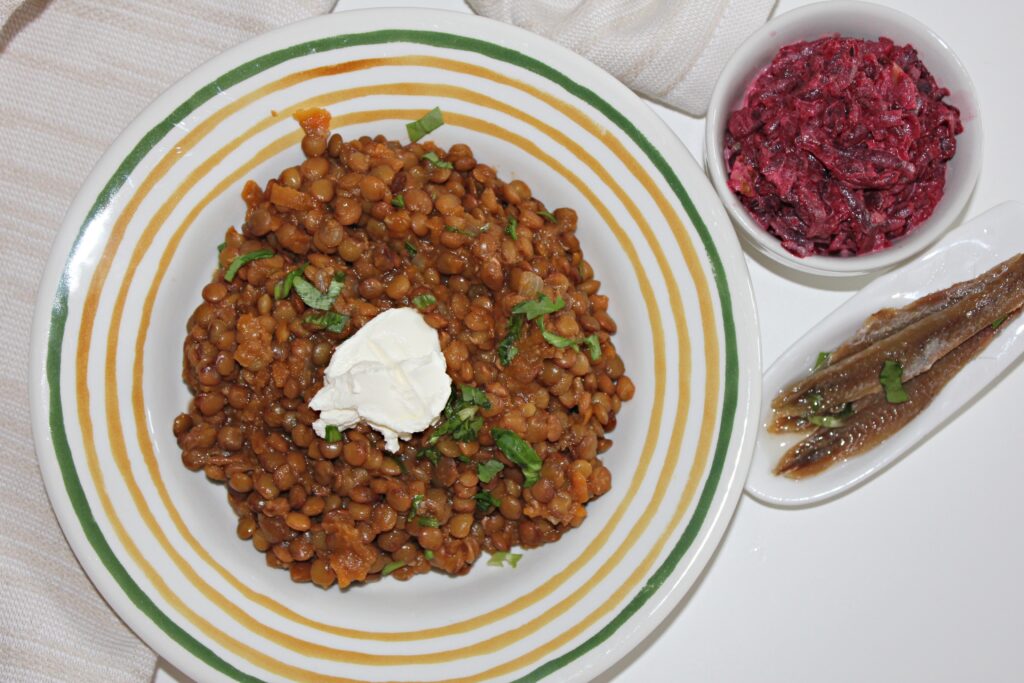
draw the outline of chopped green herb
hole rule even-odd
[[[829,363],[831,356],[831,352],[820,352],[817,357],[816,362],[813,368],[813,372],[816,372],[826,367]]]
[[[397,194],[392,198],[391,203],[393,207],[400,208],[405,208],[404,198],[402,194]]]
[[[435,447],[431,446],[420,450],[417,454],[417,458],[422,457],[426,458],[435,466],[439,464],[441,455]]]
[[[841,427],[847,419],[839,415],[812,415],[807,419],[814,425],[827,428],[836,428]]]
[[[387,564],[381,571],[381,576],[387,576],[393,572],[401,568],[406,566],[406,563],[401,561],[396,561]]]
[[[513,432],[505,429],[493,428],[491,434],[498,448],[513,462],[519,466],[524,475],[524,487],[528,488],[532,486],[538,481],[542,463],[539,457],[530,444]]]
[[[489,409],[491,404],[485,392],[479,388],[469,385],[461,385],[461,392],[463,401],[471,404]]]
[[[418,308],[422,310],[428,308],[436,303],[436,297],[431,294],[424,294],[413,297],[412,302]]]
[[[516,553],[501,551],[493,553],[487,563],[490,566],[495,566],[500,567],[505,566],[506,561],[511,568],[516,568],[519,561],[522,557],[522,553]]]
[[[411,141],[415,142],[444,124],[443,114],[439,108],[435,108],[416,121],[406,124],[408,134]]]
[[[551,212],[545,211],[538,211],[537,214],[542,217],[548,221],[552,223],[556,223],[556,218]]]
[[[1006,321],[1007,317],[1005,316],[993,322],[991,326],[992,329],[997,329]]]
[[[417,255],[418,251],[417,247],[408,240],[404,241],[404,246],[411,259]]]
[[[217,247],[218,253],[222,252],[226,246],[226,242],[221,242]]]
[[[509,236],[514,240],[517,240],[517,229],[518,223],[517,219],[513,216],[509,216],[508,221],[505,228],[505,233]]]
[[[466,463],[468,464],[473,462],[471,458],[463,454],[459,454],[461,455],[456,456],[456,459],[461,462]]]
[[[456,441],[465,442],[475,441],[483,424],[483,418],[476,414],[480,408],[490,409],[491,404],[487,397],[485,392],[469,385],[463,385],[458,393],[453,391],[442,414],[445,419],[428,440],[428,444],[433,445],[443,436],[450,434]]]
[[[462,229],[455,226],[449,225],[445,225],[443,229],[447,232],[458,233],[470,237],[476,237],[477,233]]]
[[[484,483],[489,483],[500,471],[504,469],[504,464],[494,458],[488,461],[477,465],[477,475],[479,480]]]
[[[432,550],[426,549],[423,553],[424,557],[429,561],[429,560],[433,560],[435,556],[434,552]]]
[[[499,507],[501,503],[500,499],[497,498],[488,491],[482,491],[475,494],[474,497],[478,509],[485,513],[489,512],[492,509]]]
[[[807,404],[808,408],[811,413],[820,413],[824,407],[824,400],[821,394],[816,392],[812,392],[807,395],[805,400]]]
[[[343,289],[344,275],[343,273],[340,282],[337,274],[328,287],[328,292],[323,293],[301,275],[294,278],[293,287],[305,304],[312,308],[325,311],[329,310]]]
[[[506,335],[500,341],[497,347],[497,354],[501,365],[505,366],[509,365],[518,353],[516,345],[520,338],[522,333],[522,328],[525,321],[525,315],[521,314],[513,314],[510,318],[506,330]]]
[[[513,314],[520,313],[526,316],[527,320],[531,321],[543,315],[556,312],[564,308],[565,304],[564,300],[560,296],[553,301],[547,296],[542,294],[535,300],[522,302],[511,309]]]
[[[281,300],[289,296],[293,287],[295,279],[303,274],[307,265],[305,263],[288,272],[284,278],[275,285],[274,290],[274,296],[276,300]]]
[[[423,155],[422,159],[426,160],[436,167],[446,169],[451,169],[454,167],[449,161],[441,160],[435,152],[431,151]]]
[[[536,321],[541,330],[543,338],[550,344],[556,348],[571,348],[576,351],[580,351],[580,344],[585,344],[588,348],[590,357],[594,361],[598,360],[601,356],[601,352],[599,340],[595,333],[579,339],[572,339],[561,336],[547,330],[542,319]]]
[[[224,279],[228,282],[232,282],[240,268],[252,261],[260,259],[270,258],[275,255],[273,251],[268,249],[262,249],[238,256],[233,260],[225,272]]]
[[[339,333],[343,332],[350,320],[350,316],[332,311],[327,311],[319,314],[309,314],[304,318],[304,322],[320,327],[328,332]]]
[[[407,518],[408,521],[412,521],[414,517],[418,514],[418,508],[420,503],[425,500],[425,496],[421,494],[415,494],[412,499],[410,509]]]
[[[426,516],[419,516],[415,519],[419,525],[425,527],[437,528],[440,526],[438,520],[432,517]]]
[[[887,402],[894,404],[901,403],[908,401],[909,397],[904,388],[902,382],[903,367],[900,363],[894,361],[886,360],[884,364],[879,376],[879,380],[885,392]]]
[[[324,440],[328,443],[336,443],[342,440],[342,434],[339,428],[334,425],[326,425]]]

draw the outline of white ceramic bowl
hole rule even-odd
[[[774,18],[744,42],[727,63],[714,90],[707,115],[705,146],[705,166],[714,185],[740,233],[751,246],[768,257],[794,270],[821,276],[856,276],[884,270],[919,253],[941,236],[962,212],[976,183],[982,161],[982,133],[977,96],[972,82],[964,66],[946,43],[930,29],[906,14],[876,4],[838,0],[805,6]],[[778,239],[771,235],[755,221],[728,186],[723,150],[723,139],[729,115],[739,107],[749,86],[760,71],[769,64],[780,48],[798,41],[812,40],[834,33],[844,36],[875,40],[884,35],[899,44],[912,44],[939,84],[952,92],[947,101],[960,109],[964,130],[957,138],[957,153],[947,166],[945,192],[931,216],[887,249],[874,253],[845,258],[825,256],[798,257],[785,250]]]
[[[586,680],[605,669],[645,638],[693,586],[729,523],[749,467],[761,391],[756,317],[744,260],[716,194],[677,138],[636,95],[576,54],[532,33],[480,17],[403,8],[340,13],[297,23],[248,41],[203,65],[154,101],[108,149],[69,210],[39,292],[31,385],[36,446],[53,507],[80,562],[111,606],[155,651],[197,681]],[[235,535],[236,522],[223,490],[184,468],[170,425],[190,399],[180,376],[187,319],[208,283],[225,229],[245,215],[240,193],[247,177],[261,181],[302,160],[294,109],[319,105],[333,113],[333,128],[348,138],[377,134],[407,140],[405,123],[438,106],[446,123],[429,137],[442,146],[465,142],[505,178],[523,178],[549,206],[577,209],[580,240],[619,326],[615,341],[637,391],[620,413],[613,446],[603,457],[613,475],[613,489],[588,506],[586,522],[556,543],[525,552],[516,569],[479,562],[467,576],[452,579],[436,572],[406,582],[387,580],[339,592],[295,583]]]

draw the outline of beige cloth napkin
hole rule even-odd
[[[468,4],[479,14],[517,25],[557,41],[597,64],[643,95],[696,116],[704,116],[717,77],[728,59],[743,40],[764,23],[776,0],[467,0]]]
[[[0,565],[0,681],[24,683],[150,681],[155,657],[117,618],[88,582],[61,534],[45,494],[32,445],[27,394],[27,371],[30,325],[39,278],[64,212],[90,169],[117,134],[160,92],[208,58],[250,37],[280,25],[329,10],[334,0],[166,0],[143,2],[136,0],[0,0],[0,251],[4,256],[4,294],[0,299],[3,359],[0,369],[0,519],[4,519]]]

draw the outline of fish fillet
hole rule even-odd
[[[866,348],[872,344],[932,314],[943,310],[965,298],[980,291],[1003,275],[1014,263],[1024,255],[1019,254],[999,264],[972,280],[956,283],[945,289],[925,295],[902,307],[881,309],[867,318],[859,330],[851,338],[830,354],[827,364],[833,364]]]
[[[1008,267],[982,287],[951,305],[919,320],[851,355],[814,373],[781,392],[771,403],[779,417],[838,412],[847,404],[882,391],[878,376],[886,360],[900,363],[905,382],[929,370],[937,361],[999,319],[1004,318],[1024,303],[1024,258],[1015,258],[1007,262]]]
[[[989,344],[998,331],[990,323],[984,329],[944,356],[928,371],[903,384],[909,399],[902,403],[889,403],[883,394],[874,394],[854,403],[852,416],[840,427],[820,429],[790,449],[780,460],[773,473],[791,478],[800,478],[820,472],[838,461],[858,455],[874,447],[903,427],[924,410],[947,383]]]

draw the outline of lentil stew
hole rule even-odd
[[[194,398],[172,426],[186,467],[226,486],[228,501],[238,516],[237,534],[265,554],[266,564],[288,570],[293,581],[344,587],[390,575],[403,581],[435,569],[454,575],[465,574],[485,551],[504,559],[512,548],[550,544],[585,520],[587,503],[611,489],[611,474],[602,462],[622,403],[632,398],[635,389],[611,340],[617,328],[577,237],[577,213],[565,207],[549,213],[523,181],[504,182],[463,143],[444,149],[424,139],[404,146],[381,136],[346,140],[330,130],[330,114],[310,109],[296,115],[305,132],[301,145],[305,160],[261,186],[250,180],[242,192],[247,211],[240,230],[228,229],[219,254],[217,270],[188,322],[182,375]],[[438,334],[452,384],[452,401],[471,399],[473,420],[446,431],[443,421],[387,454],[381,436],[364,425],[320,439],[311,428],[318,414],[309,408],[335,347],[383,310],[414,306]],[[541,465],[525,467],[519,448],[535,453]]]

